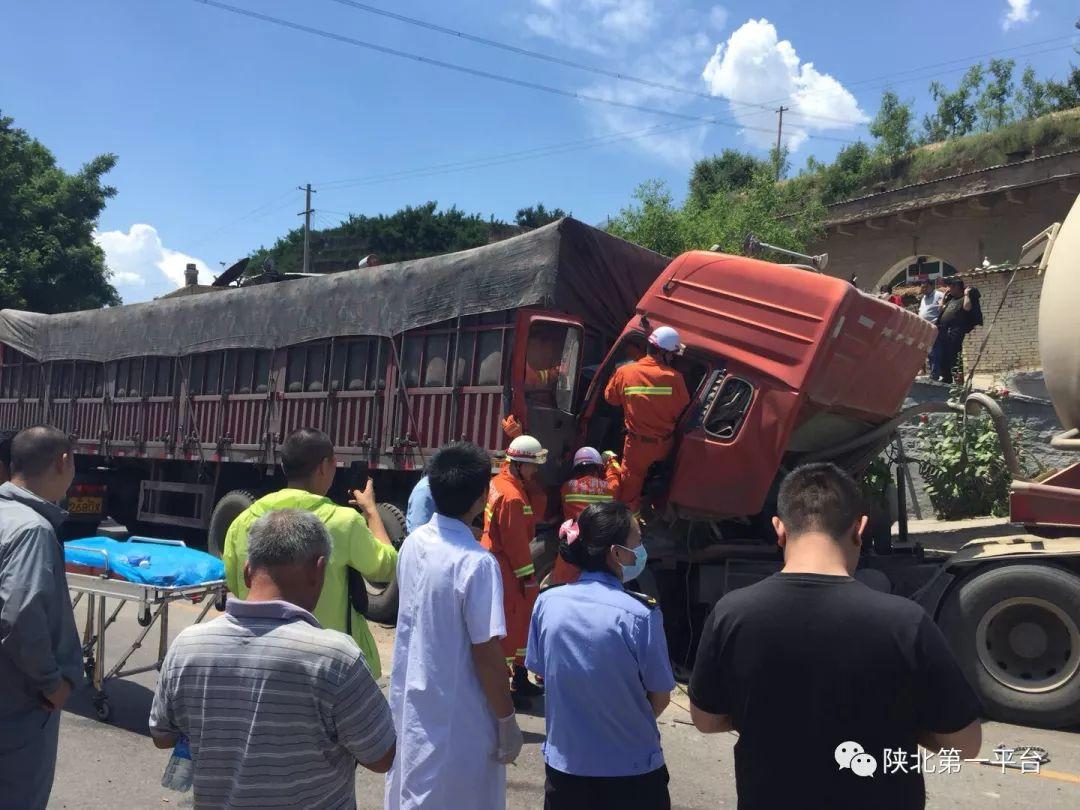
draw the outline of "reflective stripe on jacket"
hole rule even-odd
[[[576,520],[590,504],[609,502],[617,497],[619,486],[619,471],[614,465],[608,465],[604,477],[586,474],[566,481],[561,488],[564,519]]]
[[[482,544],[487,548],[519,579],[532,576],[535,570],[531,555],[530,544],[535,534],[536,516],[522,483],[511,472],[508,465],[504,465],[498,474],[491,479],[485,514]]]
[[[645,357],[635,362],[624,365],[616,369],[605,388],[605,398],[608,403],[623,408],[625,425],[627,432],[641,437],[661,439],[670,436],[680,415],[689,403],[689,396],[682,374],[672,368],[662,365],[653,357]]]

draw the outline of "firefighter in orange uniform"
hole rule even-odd
[[[507,462],[492,479],[485,514],[482,545],[490,550],[499,564],[503,581],[505,618],[507,634],[501,643],[507,663],[512,670],[511,689],[516,707],[526,708],[530,697],[542,694],[542,689],[529,681],[524,658],[532,607],[538,592],[530,547],[539,513],[535,514],[529,495],[537,472],[547,458],[547,452],[534,437],[522,434],[511,442],[506,452]]]
[[[590,504],[614,501],[619,490],[621,469],[613,454],[607,453],[607,462],[595,448],[585,446],[576,451],[573,461],[573,477],[566,481],[561,490],[564,520],[575,521]],[[551,582],[553,586],[576,581],[580,574],[580,570],[557,554]]]
[[[623,470],[618,500],[627,503],[636,514],[640,511],[642,489],[648,469],[654,462],[665,459],[671,451],[676,423],[690,401],[683,376],[672,367],[673,358],[683,350],[677,330],[661,325],[648,338],[647,357],[617,368],[607,384],[604,396],[609,404],[623,408],[626,433],[622,457]]]

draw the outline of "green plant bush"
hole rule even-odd
[[[956,414],[929,418],[918,427],[919,470],[937,517],[950,520],[989,515],[1004,516],[1009,513],[1009,492],[1012,476],[1006,465],[995,428],[989,417]],[[1015,449],[1023,465],[1026,458],[1022,450],[1027,435],[1023,428],[1010,427]]]

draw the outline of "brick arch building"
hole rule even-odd
[[[1030,158],[870,195],[829,205],[824,240],[811,248],[814,253],[829,252],[829,273],[845,279],[855,275],[859,287],[870,292],[894,280],[918,258],[939,263],[938,272],[946,273],[948,265],[977,285],[983,294],[983,309],[989,324],[1019,258],[1020,246],[1053,223],[1062,221],[1080,192],[1080,149],[1055,155]],[[1037,318],[1041,279],[1035,267],[1019,267],[1006,304],[988,343],[979,368],[988,372],[1038,367]],[[985,328],[976,329],[965,343],[965,359],[969,362],[985,335]]]

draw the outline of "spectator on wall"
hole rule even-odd
[[[921,318],[936,326],[940,317],[942,301],[944,297],[944,291],[935,289],[933,282],[927,275],[919,276],[920,285],[919,308],[918,313]],[[939,380],[941,376],[940,362],[942,338],[942,334],[939,330],[929,354],[930,375],[933,380]]]
[[[962,278],[952,277],[947,280],[946,291],[942,300],[941,314],[938,323],[941,342],[939,368],[942,381],[948,384],[952,384],[954,372],[961,357],[964,338],[974,327],[983,325],[983,319],[980,302],[981,294],[976,287],[966,286]]]

